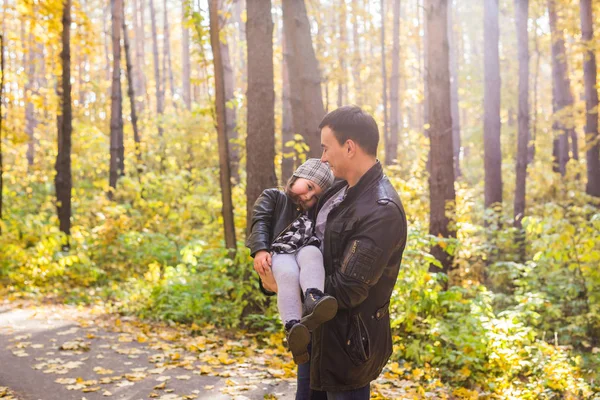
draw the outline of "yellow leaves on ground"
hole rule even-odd
[[[90,344],[89,342],[85,342],[82,340],[74,340],[72,341],[68,341],[62,344],[59,348],[60,350],[73,351],[89,351],[90,349]]]
[[[6,400],[17,400],[17,399],[11,391],[6,387],[0,386],[0,398]]]
[[[451,393],[457,398],[463,400],[475,400],[479,399],[479,394],[477,391],[464,388],[457,388]]]
[[[102,367],[94,367],[93,370],[96,373],[100,375],[108,375],[113,374],[113,371],[109,369],[106,369]]]

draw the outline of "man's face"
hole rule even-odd
[[[336,178],[345,179],[345,172],[347,169],[348,159],[347,155],[348,153],[347,146],[340,144],[335,136],[334,132],[327,125],[321,129],[321,144],[323,152],[322,154],[321,161],[328,162],[333,174]]]

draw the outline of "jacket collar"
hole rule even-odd
[[[348,189],[345,201],[352,201],[356,198],[369,187],[375,182],[379,181],[383,175],[383,169],[381,164],[378,159],[375,164],[360,178],[356,185]]]
[[[383,175],[383,169],[381,164],[378,159],[375,164],[360,178],[356,185],[348,189],[344,202],[349,200],[351,201],[358,197],[365,189],[369,187],[375,182],[379,181]],[[325,194],[320,200],[316,208],[320,210],[325,201],[344,187],[348,185],[348,181],[342,180],[335,183]]]

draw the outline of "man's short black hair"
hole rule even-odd
[[[365,112],[359,106],[343,106],[327,114],[319,125],[319,130],[327,126],[333,131],[338,142],[342,145],[350,139],[356,142],[367,154],[376,156],[379,139],[379,133],[377,123],[371,115]]]

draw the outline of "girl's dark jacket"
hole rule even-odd
[[[275,188],[264,190],[255,203],[252,212],[251,222],[248,231],[246,246],[250,249],[252,258],[260,250],[270,251],[271,246],[274,241],[301,213],[299,206],[293,203],[290,197],[280,190]]]
[[[316,329],[312,336],[311,371],[310,383],[312,389],[326,391],[344,391],[363,387],[378,377],[392,353],[392,342],[388,307],[397,277],[407,237],[407,224],[404,210],[398,194],[382,171],[381,165],[378,161],[352,188],[348,189],[345,199],[329,213],[324,236],[323,253],[326,272],[325,292],[337,298],[339,309],[336,317]],[[342,181],[333,185],[318,202],[316,213],[329,198],[348,183]]]
[[[292,201],[290,197],[280,190],[275,188],[271,188],[263,191],[256,201],[253,208],[251,222],[248,231],[246,245],[251,250],[251,256],[254,257],[258,251],[263,250],[270,251],[272,244],[276,238],[290,227],[293,221],[301,215],[302,211],[300,207]],[[260,288],[263,293],[269,295],[275,294],[264,289],[259,279]],[[314,206],[313,210],[309,210],[308,216],[313,218],[314,214]]]

